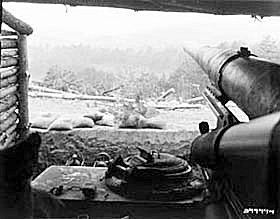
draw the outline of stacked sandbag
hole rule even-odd
[[[94,111],[92,111],[88,113],[83,116],[92,119],[96,125],[104,126],[108,126],[113,127],[115,126],[115,116],[113,114],[106,112]]]
[[[93,120],[87,117],[77,115],[72,118],[72,127],[75,128],[93,128],[94,126],[95,125]]]
[[[161,120],[156,117],[152,117],[154,118],[149,118],[145,120],[144,126],[143,128],[161,129],[165,129],[166,128],[166,124],[165,122]]]
[[[102,126],[107,126],[114,127],[116,123],[115,122],[115,116],[113,114],[109,113],[105,113],[102,118],[101,120],[96,121],[96,124]]]
[[[60,117],[53,122],[49,127],[49,130],[64,131],[68,130],[72,130],[73,128],[72,122],[72,118],[71,117],[63,116],[64,117]]]
[[[133,114],[123,113],[125,114],[121,115],[118,121],[118,127],[121,128],[143,128],[144,122],[145,122],[145,118],[141,115],[137,114]]]
[[[60,115],[49,113],[44,113],[39,116],[32,122],[31,127],[49,130],[64,131],[71,130],[75,128],[92,128],[96,125],[101,126],[105,126],[123,128],[128,128],[141,129],[145,128],[160,129],[164,129],[166,125],[163,121],[160,120],[155,117],[150,118],[146,118],[142,115],[138,113],[132,112],[114,112],[114,114],[107,112],[102,112],[95,110],[90,112],[83,115],[77,114],[58,116]]]
[[[49,130],[71,130],[74,128],[93,128],[94,126],[94,121],[91,119],[90,118],[78,115],[65,115],[67,116],[62,116],[57,119],[50,125]]]
[[[147,128],[160,129],[164,129],[165,127],[165,123],[161,121],[154,118],[146,118],[143,116],[139,114],[132,114],[124,113],[123,116],[122,114],[118,120],[118,127],[121,128],[133,128],[138,129]]]
[[[105,113],[98,111],[94,111],[94,110],[90,112],[85,114],[84,117],[86,117],[92,119],[94,122],[95,123],[98,121],[102,120],[102,119],[105,114]]]
[[[35,118],[33,122],[32,120],[31,126],[32,128],[36,128],[50,130],[71,130],[74,128],[93,128],[95,124],[94,121],[102,120],[103,114],[99,112],[96,113],[83,116],[78,114],[79,115],[68,115],[60,116],[56,114],[50,113],[44,113]]]
[[[52,122],[53,123],[58,117],[58,115],[50,113],[45,113],[43,114],[42,114],[36,118],[35,119],[31,124],[32,129],[33,128],[48,129]]]

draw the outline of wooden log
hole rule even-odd
[[[0,89],[0,99],[1,99],[9,95],[12,95],[16,93],[17,89],[17,85],[13,85],[13,86],[5,88]]]
[[[25,35],[29,35],[33,33],[33,30],[31,26],[24,22],[14,16],[9,12],[3,8],[2,11],[2,21],[10,27],[15,30],[19,33]]]
[[[13,125],[16,124],[18,117],[16,113],[15,112],[11,114],[11,116],[4,120],[0,120],[0,132],[6,132],[8,128],[9,128]]]
[[[12,125],[12,126],[8,128],[6,132],[3,132],[7,135],[10,135],[14,132],[16,131],[17,125],[18,124],[16,124]],[[0,141],[1,141],[1,140],[0,139]]]
[[[43,86],[31,84],[30,86],[29,84],[29,90],[32,91],[36,91],[50,93],[64,94],[69,95],[67,94],[71,94],[82,95],[79,92],[69,89],[69,92],[66,92],[64,91],[51,88],[48,88]],[[33,81],[32,81],[33,83],[35,82]]]
[[[1,49],[7,49],[11,48],[16,49],[17,47],[17,39],[1,39]]]
[[[12,125],[9,129],[8,127],[7,131],[0,134],[0,146],[1,144],[3,145],[6,141],[9,136],[15,132],[16,132],[17,124]]]
[[[195,103],[203,101],[205,99],[201,96],[197,97],[196,97],[189,99],[188,99],[183,102],[190,103]]]
[[[7,96],[7,98],[1,99],[0,100],[0,112],[4,112],[6,111],[13,106],[16,106],[17,101],[17,97],[14,95],[10,95],[12,96]]]
[[[17,107],[16,106],[12,106],[12,107],[7,110],[7,111],[0,113],[0,121],[2,121],[8,118],[12,113],[16,111]]]
[[[18,55],[17,50],[18,49],[1,49],[1,58],[4,57],[10,57],[17,56]]]
[[[30,3],[53,4],[61,4],[75,6],[87,6],[110,7],[131,9],[137,11],[145,10],[152,11],[158,11],[181,12],[187,12],[208,13],[218,15],[255,15],[263,17],[268,16],[280,16],[280,11],[279,9],[280,5],[278,0],[205,0],[201,1],[197,0],[184,0],[179,1],[173,0],[162,0],[160,1],[152,0],[108,0],[44,0],[2,0],[5,2],[26,2]]]
[[[16,66],[18,62],[17,58],[11,57],[7,58],[1,58],[1,63],[0,68],[4,68],[14,66]]]
[[[18,81],[19,86],[18,88],[19,116],[19,122],[18,127],[19,139],[24,139],[26,136],[28,132],[29,127],[28,96],[28,82],[29,78],[27,72],[27,43],[26,36],[24,35],[19,35],[18,44],[19,60]]]
[[[5,142],[0,149],[1,150],[8,148],[13,146],[17,139],[17,132],[14,132],[10,134],[7,138]]]
[[[2,31],[2,16],[3,12],[2,7],[2,3],[3,1],[0,2],[1,7],[0,14],[0,34]],[[0,46],[1,48],[1,43]],[[0,48],[0,50],[1,50],[1,49]]]
[[[105,95],[112,92],[120,89],[124,87],[124,85],[121,85],[115,88],[110,89],[103,92],[102,95]]]
[[[57,93],[64,94],[62,93],[66,94],[68,94],[70,93],[59,90],[50,88],[48,88],[36,85],[29,85],[29,90],[32,91],[37,91],[49,93]]]
[[[7,37],[12,36],[14,36],[12,37],[17,36],[17,33],[13,31],[3,30],[1,32],[1,36],[9,36]]]
[[[157,98],[156,102],[157,102],[165,98],[170,95],[170,94],[175,93],[175,89],[173,88],[170,89],[165,92],[158,98]]]
[[[18,68],[16,67],[10,67],[8,68],[4,68],[0,69],[0,80],[4,79],[11,76],[16,75]]]
[[[118,102],[119,100],[119,99],[114,97],[100,96],[82,95],[78,95],[70,93],[66,94],[54,93],[36,92],[29,92],[28,95],[32,97],[38,97],[53,98],[69,100],[76,100],[74,99],[81,100],[92,100],[99,101],[114,102]],[[135,102],[135,100],[134,99],[130,99],[124,98],[120,100],[126,102]]]
[[[14,76],[8,77],[4,79],[0,80],[0,89],[10,86],[16,83],[17,81],[17,77],[15,74]]]
[[[157,109],[171,110],[182,109],[199,109],[203,106],[200,104],[194,104],[182,103],[184,104],[174,105],[162,105],[158,104],[154,105],[151,105],[149,106]]]

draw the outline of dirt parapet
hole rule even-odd
[[[198,131],[189,131],[181,129],[160,130],[148,129],[143,129],[139,130],[133,129],[118,129],[110,127],[95,127],[91,129],[76,129],[72,131],[58,131],[40,132],[42,142],[39,154],[39,164],[34,176],[38,175],[42,171],[49,166],[54,165],[65,165],[66,161],[75,153],[81,153],[85,160],[85,165],[90,166],[94,164],[97,154],[101,152],[106,152],[112,157],[119,155],[125,156],[138,153],[136,147],[142,147],[148,150],[156,150],[160,152],[167,152],[175,155],[186,156],[190,153],[190,142],[198,135]]]

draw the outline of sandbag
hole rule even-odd
[[[71,130],[73,127],[72,122],[72,118],[70,117],[60,117],[54,121],[49,127],[49,130],[59,130],[61,131],[66,130]]]
[[[145,107],[147,108],[146,112],[144,116],[147,118],[151,118],[159,115],[160,113],[156,108],[152,107]]]
[[[98,125],[105,126],[109,126],[114,127],[115,125],[115,118],[113,114],[106,113],[108,114],[104,114],[101,120],[97,121],[96,124]]]
[[[92,119],[85,117],[81,116],[77,116],[77,117],[72,118],[72,124],[73,128],[92,128],[94,125],[94,121]]]
[[[118,127],[121,128],[141,128],[143,121],[145,118],[143,116],[135,114],[122,114],[118,121]]]
[[[138,129],[145,128],[151,128],[162,129],[165,127],[165,123],[157,119],[153,118],[148,119],[143,116],[139,114],[123,114],[118,121],[118,127],[121,128],[134,128]]]
[[[50,113],[44,113],[46,114],[42,114],[36,118],[35,119],[31,124],[31,127],[34,128],[48,129],[52,122],[53,123],[58,117],[58,115]]]
[[[91,119],[95,122],[101,120],[105,114],[99,111],[91,111],[91,112],[84,115],[84,117],[90,118]]]
[[[165,129],[166,127],[166,123],[163,121],[155,117],[154,118],[150,118],[145,120],[144,127],[142,128],[146,128],[161,129]]]

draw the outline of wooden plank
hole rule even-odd
[[[0,79],[3,79],[11,76],[16,75],[16,74],[18,70],[18,68],[16,67],[10,67],[8,68],[4,68],[0,69]]]
[[[1,99],[9,95],[12,95],[16,93],[17,89],[17,85],[13,85],[13,86],[6,88],[4,88],[0,89],[0,99]]]
[[[0,89],[13,85],[17,82],[17,77],[15,74],[14,76],[8,77],[4,79],[0,80]]]
[[[17,49],[1,49],[1,57],[11,57],[19,55],[18,54]]]
[[[8,96],[6,98],[0,99],[0,112],[4,112],[6,111],[13,106],[16,106],[17,101],[17,97],[15,95],[12,95]]]
[[[18,43],[19,61],[18,82],[19,85],[18,90],[19,113],[20,118],[19,119],[18,129],[19,131],[19,139],[24,139],[26,136],[28,132],[29,125],[29,121],[28,100],[28,81],[29,79],[27,73],[27,67],[28,69],[27,62],[28,64],[27,57],[27,43],[26,36],[24,35],[19,35]]]
[[[1,39],[1,49],[7,49],[11,48],[16,49],[17,47],[17,39]]]
[[[9,128],[13,125],[17,123],[16,122],[18,118],[17,114],[15,112],[11,114],[11,116],[4,120],[0,120],[0,132],[6,132],[8,128]]]
[[[2,18],[3,22],[13,29],[20,33],[20,34],[29,35],[33,33],[33,28],[31,26],[24,22],[14,16],[9,12],[3,8],[2,11]]]
[[[1,56],[1,63],[0,68],[3,68],[15,66],[19,63],[18,62],[17,58],[12,57],[6,58],[2,58]]]

